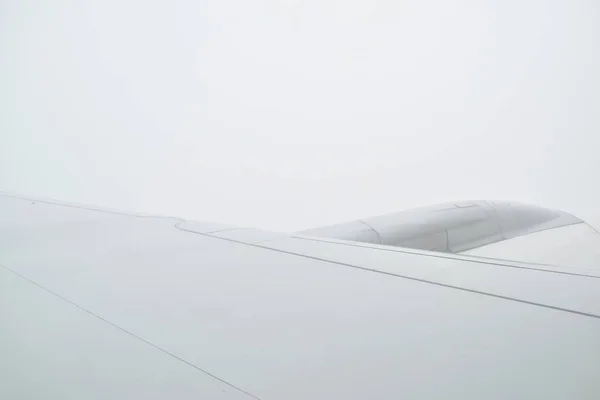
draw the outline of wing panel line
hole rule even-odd
[[[486,296],[520,303],[573,314],[596,319],[600,319],[600,315],[536,302],[501,295],[482,291],[433,281],[399,274],[360,266],[342,262],[330,260],[305,254],[273,248],[257,244],[248,243],[236,240],[214,236],[184,229],[180,227],[176,224],[177,229],[188,232],[216,239],[223,240],[235,243],[277,252],[306,258],[365,271],[381,274],[418,282],[430,284],[435,286],[458,290],[462,291]]]
[[[130,336],[183,363],[191,367],[212,378],[217,380],[230,387],[257,400],[261,400],[260,398],[247,391],[246,391],[224,379],[219,377],[163,348],[110,321],[51,290],[7,267],[0,264],[0,267],[20,278],[62,300],[74,306],[101,321],[108,324]]]
[[[600,279],[600,276],[563,271],[552,270],[546,269],[507,264],[499,262],[488,261],[486,260],[510,261],[512,260],[503,260],[490,257],[464,255],[448,256],[441,254],[433,254],[422,252],[424,253],[408,250],[402,250],[395,248],[374,247],[367,244],[357,243],[358,244],[336,241],[332,241],[320,238],[291,235],[290,237],[301,240],[320,242],[353,247],[373,249],[389,252],[394,252],[398,253],[445,259],[488,265],[530,270],[560,274],[577,276],[596,279]],[[553,265],[537,263],[528,263],[542,266],[555,267]]]

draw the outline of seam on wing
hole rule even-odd
[[[569,313],[596,319],[600,319],[600,315],[585,312],[526,300],[477,290],[433,281],[399,274],[360,266],[342,262],[330,260],[318,257],[290,251],[273,248],[266,246],[244,242],[236,240],[190,231],[180,227],[176,224],[176,228],[186,231],[194,233],[199,235],[216,239],[258,248],[315,260],[356,269],[404,279],[433,285],[491,297],[540,307]]]
[[[488,260],[506,261],[510,263],[510,260],[505,260],[488,257],[464,255],[458,255],[454,256],[441,254],[433,254],[425,252],[410,251],[409,249],[403,250],[396,248],[373,247],[366,244],[356,243],[347,243],[325,240],[320,238],[297,236],[293,235],[289,237],[296,239],[320,242],[345,246],[373,249],[389,252],[416,255],[427,257],[446,259],[465,262],[505,267],[530,270],[553,273],[567,275],[579,276],[596,279],[600,279],[600,276],[563,271],[552,270],[514,265],[499,262],[485,261]],[[558,268],[560,268],[551,264],[532,263],[528,263],[537,265]]]
[[[379,242],[379,244],[383,244],[381,237],[378,231],[376,231],[373,227],[363,220],[359,219],[358,221],[364,224],[365,225],[372,231],[377,235]]]
[[[187,365],[232,388],[257,400],[261,400],[260,398],[247,391],[246,391],[194,364],[143,338],[104,318],[53,291],[30,279],[7,267],[0,264],[1,267],[18,277],[32,284],[58,298],[74,306],[88,314],[106,323],[140,341]]]
[[[224,232],[241,230],[255,229],[253,228],[249,228],[241,227],[239,228],[230,228],[222,229],[208,232],[204,232],[207,234],[211,234]],[[179,221],[179,223],[184,222],[186,221]]]

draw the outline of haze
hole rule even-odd
[[[115,208],[279,230],[296,230],[455,199],[491,199],[520,201],[582,214],[600,213],[597,177],[600,167],[600,4],[596,1],[254,1],[65,1],[1,0],[0,13],[0,190]]]

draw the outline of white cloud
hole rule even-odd
[[[42,2],[32,0],[2,4],[0,19],[0,107],[0,189],[128,209],[278,229],[296,229],[457,198],[502,198],[584,212],[596,208],[600,195],[594,181],[599,170],[600,84],[600,8],[595,1],[464,2],[330,1],[186,1],[170,2],[64,1]]]

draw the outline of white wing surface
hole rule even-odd
[[[600,275],[592,270],[533,265],[444,253],[246,229],[168,218],[137,215],[0,195],[0,399],[153,399],[401,399],[597,399],[600,393]]]

